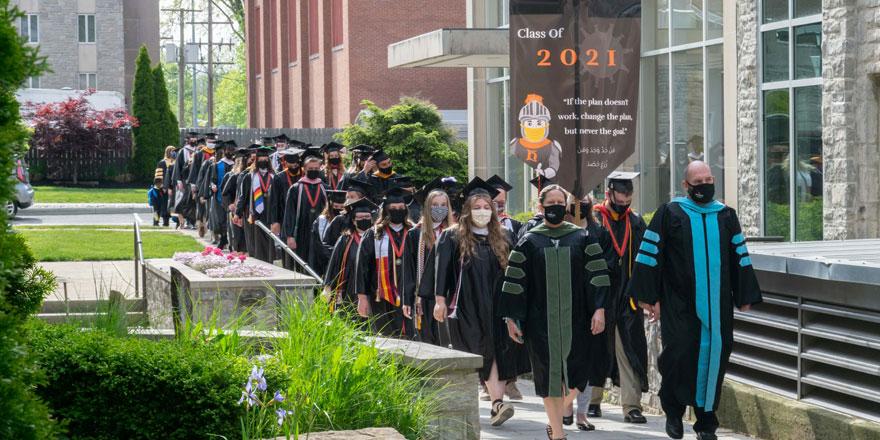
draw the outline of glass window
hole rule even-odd
[[[706,0],[706,5],[707,39],[720,38],[722,37],[723,25],[723,0]]]
[[[819,23],[794,27],[795,42],[794,47],[794,69],[795,79],[822,77],[821,27]]]
[[[643,51],[665,48],[668,46],[668,40],[669,28],[668,15],[669,9],[668,0],[643,0],[641,23],[642,29],[641,36],[642,42],[641,47]]]
[[[31,43],[39,43],[39,16],[35,14],[29,14],[21,17],[19,25],[19,32],[22,37],[24,37],[26,42]]]
[[[795,240],[823,240],[823,188],[821,99],[821,86],[809,86],[794,89],[794,129],[796,156],[795,185]]]
[[[790,240],[790,198],[789,185],[790,155],[789,94],[788,89],[765,91],[763,96],[764,158],[765,236],[780,236]]]
[[[509,24],[509,0],[486,0],[485,4],[486,8],[485,12],[486,20],[485,27],[502,27]]]
[[[819,14],[821,13],[822,1],[820,0],[795,0],[794,11],[794,17],[800,17]]]
[[[703,41],[703,13],[702,0],[672,0],[673,8],[673,45],[677,45]]]
[[[95,15],[78,15],[78,41],[81,43],[95,43]]]
[[[768,31],[763,32],[763,81],[768,82],[789,80],[789,71],[788,67],[789,55],[788,45],[789,37],[789,32],[787,28]]]
[[[776,22],[788,19],[788,0],[763,0],[763,23],[767,23]]]
[[[96,73],[79,73],[79,81],[78,88],[81,90],[96,89]]]
[[[668,202],[670,194],[669,103],[669,54],[663,54],[642,59],[640,96],[639,109],[642,127],[641,134],[640,162],[641,174],[639,179],[640,187],[640,209],[644,212],[653,212],[662,204]]]
[[[714,45],[706,48],[706,112],[705,121],[707,137],[706,146],[708,151],[706,157],[715,178],[716,193],[719,200],[724,198],[724,148],[723,85],[723,50],[722,45]]]
[[[25,82],[24,87],[29,88],[40,88],[40,77],[38,76],[32,76],[27,78]]]
[[[705,159],[703,127],[703,79],[702,48],[672,53],[673,112],[673,129],[674,151],[673,173],[674,177],[672,187],[676,195],[684,195],[680,182],[684,180],[684,172],[687,164],[693,161]]]

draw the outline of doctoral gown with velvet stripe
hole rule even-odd
[[[596,309],[605,307],[610,280],[603,250],[597,239],[586,230],[569,223],[564,223],[555,229],[539,224],[526,233],[511,253],[499,303],[498,315],[516,320],[522,332],[531,363],[536,393],[542,397],[561,397],[566,390],[576,388],[582,391],[589,385],[602,387],[607,369],[607,353],[601,341],[603,334],[592,335],[590,327],[592,316]]]
[[[654,304],[659,301],[661,305],[661,333],[663,350],[658,359],[658,368],[662,378],[659,395],[664,406],[695,406],[709,412],[717,408],[723,380],[733,341],[733,308],[761,302],[762,297],[735,210],[715,201],[708,204],[698,204],[686,198],[677,198],[658,209],[644,234],[636,260],[636,264],[627,293],[643,303]]]

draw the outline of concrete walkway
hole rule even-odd
[[[63,301],[65,297],[65,283],[67,291],[67,298],[71,300],[93,300],[101,298],[106,298],[111,290],[119,291],[127,298],[134,298],[134,264],[132,260],[116,261],[60,262],[41,262],[39,265],[55,274],[58,280],[56,291],[45,300],[50,301]]]
[[[480,402],[481,432],[481,439],[547,439],[545,428],[547,423],[542,400],[534,394],[533,383],[520,380],[518,386],[526,398],[520,402],[513,402],[516,409],[515,416],[500,427],[492,427],[489,422],[490,418],[490,402]],[[596,425],[596,430],[591,432],[582,432],[577,430],[576,426],[565,427],[569,439],[602,440],[624,440],[647,439],[659,440],[668,438],[665,433],[665,416],[647,415],[648,423],[641,425],[624,423],[621,407],[602,404],[603,417],[590,419],[590,423]],[[724,430],[718,430],[718,438],[724,440],[737,440],[750,439],[751,437],[732,433]],[[685,439],[696,439],[695,435],[689,424],[685,423]]]

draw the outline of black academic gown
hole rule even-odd
[[[603,386],[607,364],[606,351],[595,347],[595,341],[605,338],[603,334],[593,336],[590,329],[592,316],[596,309],[605,307],[610,280],[602,248],[597,239],[586,230],[567,222],[556,228],[549,228],[542,224],[535,227],[522,238],[511,253],[502,288],[502,299],[499,303],[499,315],[516,320],[522,331],[531,362],[536,392],[540,397],[562,397],[563,388],[584,390],[588,386]]]
[[[678,198],[658,209],[644,234],[627,294],[644,303],[661,303],[661,331],[663,350],[658,359],[658,367],[662,379],[659,395],[664,408],[668,413],[675,414],[688,404],[708,413],[717,408],[723,380],[733,341],[733,308],[761,302],[762,297],[735,211],[717,201],[706,205],[699,205],[687,199]]]
[[[243,243],[244,243],[242,230],[231,221],[231,216],[235,213],[229,211],[229,206],[235,204],[237,195],[238,181],[238,177],[241,173],[235,173],[229,170],[224,177],[222,184],[219,190],[221,197],[221,203],[227,216],[226,226],[227,224],[226,232],[230,250],[238,252],[244,251]]]
[[[332,219],[327,227],[322,240],[323,245],[332,252],[333,248],[345,229],[348,225],[348,215],[344,214],[339,214]]]
[[[271,196],[271,181],[274,176],[269,170],[263,177],[266,190],[263,195],[263,207],[262,212],[257,212],[254,205],[252,186],[254,174],[260,175],[258,170],[245,175],[241,182],[240,195],[236,207],[236,214],[243,219],[244,228],[249,254],[253,257],[271,264],[274,260],[274,244],[271,238],[255,225],[258,220],[268,227],[269,217],[268,201]]]
[[[225,236],[227,227],[228,215],[228,205],[223,203],[222,191],[224,183],[228,180],[226,176],[230,174],[234,165],[231,161],[228,163],[221,160],[209,167],[208,177],[205,180],[206,192],[208,201],[208,227],[217,235]],[[213,191],[212,185],[216,186],[216,192]]]
[[[191,189],[195,188],[193,196],[194,200],[196,220],[205,220],[207,216],[206,203],[202,203],[201,199],[204,195],[203,186],[206,176],[207,169],[206,165],[210,164],[210,157],[206,157],[205,151],[197,151],[194,156],[191,171],[188,177],[188,183]]]
[[[280,224],[283,222],[286,205],[286,199],[289,188],[298,181],[301,176],[285,171],[274,176],[272,184],[272,195],[270,198],[270,222]]]
[[[406,273],[403,269],[402,247],[405,248],[406,242],[412,237],[408,236],[409,228],[405,227],[400,231],[391,230],[392,238],[401,251],[401,257],[396,256],[389,242],[388,254],[391,270],[388,276],[391,286],[398,295],[400,304],[393,304],[387,301],[379,295],[379,270],[376,259],[377,248],[375,228],[371,228],[363,237],[359,250],[357,268],[357,293],[366,295],[369,299],[374,320],[373,325],[374,331],[385,336],[405,338],[411,338],[413,334],[413,328],[410,320],[406,320],[402,314],[403,288],[407,281],[405,279]],[[386,235],[383,229],[382,236]]]
[[[320,174],[320,179],[325,182],[328,190],[345,190],[346,181],[346,173],[344,169],[340,169],[338,173],[332,173],[327,169],[323,169]]]
[[[536,214],[519,228],[519,230],[516,236],[517,242],[530,230],[535,227],[543,223],[543,214]]]
[[[187,220],[192,222],[195,218],[195,204],[190,186],[188,182],[192,169],[192,163],[186,161],[182,150],[172,170],[172,178],[175,185],[179,185],[175,192],[174,208],[173,212],[181,215]]]
[[[644,325],[644,313],[638,306],[637,301],[626,294],[626,288],[631,276],[642,235],[647,227],[639,214],[628,210],[630,233],[626,234],[627,226],[626,217],[620,216],[616,219],[601,210],[596,210],[597,214],[605,227],[611,227],[602,229],[607,238],[602,243],[606,252],[611,281],[610,295],[606,312],[607,343],[609,348],[609,375],[615,385],[619,386],[619,372],[615,353],[616,339],[613,329],[619,331],[624,353],[632,369],[641,382],[640,389],[644,392],[648,392],[647,365],[647,343]],[[611,234],[616,238],[616,243],[621,252],[616,249]]]
[[[307,261],[309,265],[315,272],[320,274],[325,272],[333,248],[324,245],[324,238],[333,219],[328,220],[323,215],[319,215],[313,222],[310,229],[309,238],[310,242],[309,247],[309,258]]]
[[[345,233],[340,236],[333,248],[324,276],[324,286],[330,289],[333,296],[331,301],[336,309],[345,309],[356,310],[358,300],[356,290],[356,284],[357,261],[362,235],[351,233]]]
[[[404,287],[404,304],[415,307],[418,301],[422,305],[423,316],[414,318],[419,341],[444,346],[451,343],[446,336],[441,336],[438,323],[433,316],[433,309],[435,304],[434,291],[433,265],[435,260],[431,254],[431,250],[422,238],[421,225],[412,228],[404,253],[404,269],[407,273],[407,283]],[[430,276],[426,276],[427,268],[431,266]]]
[[[497,364],[499,380],[513,380],[519,374],[516,348],[507,336],[506,325],[496,311],[500,298],[500,289],[504,271],[485,236],[477,236],[477,243],[473,256],[463,262],[459,247],[458,227],[443,231],[431,253],[435,260],[433,265],[426,269],[425,279],[434,279],[434,295],[445,297],[449,313],[448,322],[453,348],[483,356],[483,366],[479,372],[481,380],[488,380],[493,363]]]
[[[287,193],[282,224],[282,239],[286,242],[288,238],[293,237],[296,243],[295,253],[308,263],[310,257],[311,241],[311,227],[316,218],[320,215],[327,203],[326,192],[322,183],[308,183],[301,179],[291,186]]]

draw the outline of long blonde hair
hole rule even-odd
[[[166,164],[166,166],[171,166],[175,163],[175,159],[172,155],[172,154],[176,149],[177,148],[171,145],[169,145],[165,147],[164,160]]]
[[[500,223],[491,198],[488,194],[475,194],[467,199],[462,209],[458,224],[453,227],[458,239],[460,253],[464,260],[468,260],[475,255],[477,239],[472,231],[472,224],[470,220],[472,210],[471,206],[474,201],[478,199],[482,199],[488,202],[492,213],[490,221],[487,225],[488,233],[487,239],[489,244],[501,267],[506,268],[508,261],[508,255],[510,248],[510,244],[505,231]]]
[[[431,213],[431,207],[434,199],[441,196],[446,198],[448,210],[447,217],[444,222],[444,228],[448,228],[455,223],[450,199],[448,195],[444,190],[436,189],[429,192],[422,207],[421,220],[421,241],[425,246],[426,250],[430,250],[434,246],[436,239],[434,233],[435,227]]]

